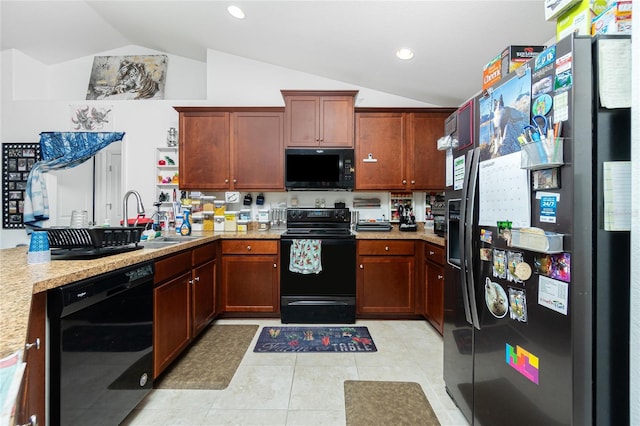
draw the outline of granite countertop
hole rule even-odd
[[[2,284],[0,288],[0,357],[4,357],[25,346],[32,295],[67,284],[142,262],[151,260],[219,239],[279,239],[283,230],[232,232],[217,233],[209,232],[195,232],[191,235],[202,238],[189,240],[182,243],[156,249],[144,249],[88,260],[56,260],[41,264],[27,264],[27,246],[0,250],[0,263],[2,270]],[[355,232],[356,239],[397,239],[420,240],[443,246],[444,239],[434,234],[419,230],[415,232],[400,232],[395,228],[390,232]]]

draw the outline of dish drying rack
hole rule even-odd
[[[139,242],[145,227],[141,226],[135,227],[111,227],[79,228],[70,228],[64,227],[43,229],[48,233],[49,244],[51,248],[60,248],[71,249],[84,248],[97,249],[110,247],[127,246]]]

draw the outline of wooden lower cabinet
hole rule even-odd
[[[443,334],[444,316],[444,248],[429,243],[425,243],[425,286],[426,288],[425,315],[427,319],[440,334]]]
[[[358,255],[357,282],[357,314],[415,314],[415,242],[411,241],[389,240],[359,240],[357,244]]]
[[[156,262],[154,297],[154,378],[158,377],[166,368],[212,320],[216,313],[216,243],[211,243],[167,257]]]
[[[279,313],[279,267],[278,240],[223,240],[222,245],[222,276],[221,280],[222,286],[223,309],[225,313]]]
[[[33,294],[31,305],[25,353],[25,359],[26,365],[22,384],[16,409],[16,424],[45,424],[46,376],[46,316],[47,292]]]

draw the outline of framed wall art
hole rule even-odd
[[[24,228],[23,219],[25,192],[29,173],[34,164],[41,159],[40,148],[40,143],[2,143],[3,172],[2,182],[3,194],[3,228],[13,229]]]
[[[86,97],[87,100],[132,100],[163,99],[168,59],[167,55],[132,55],[128,56],[95,56]]]

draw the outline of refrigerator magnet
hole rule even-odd
[[[540,222],[547,223],[556,223],[557,197],[552,195],[553,196],[544,196],[540,197]]]
[[[529,279],[531,277],[532,273],[532,269],[530,265],[528,263],[524,262],[519,262],[515,267],[515,274],[520,280],[525,281]]]
[[[483,229],[480,230],[480,240],[489,244],[492,244],[492,231],[488,230],[483,228]]]
[[[491,261],[492,259],[492,249],[488,248],[480,248],[480,259],[483,261]]]
[[[510,318],[517,321],[522,322],[527,322],[527,315],[526,294],[524,290],[511,287],[509,287],[509,308]]]
[[[506,254],[504,250],[493,249],[493,277],[504,279],[507,277],[506,271]]]
[[[497,318],[502,318],[506,316],[508,310],[507,301],[508,301],[506,293],[500,284],[492,281],[487,276],[485,283],[485,299],[486,305],[491,314]]]
[[[568,315],[568,284],[564,282],[552,279],[544,276],[539,276],[538,297],[538,304],[552,310],[564,315]]]
[[[516,273],[516,266],[522,262],[523,262],[523,254],[520,252],[507,251],[507,280],[511,282],[516,282],[521,283],[522,279],[519,278]]]

